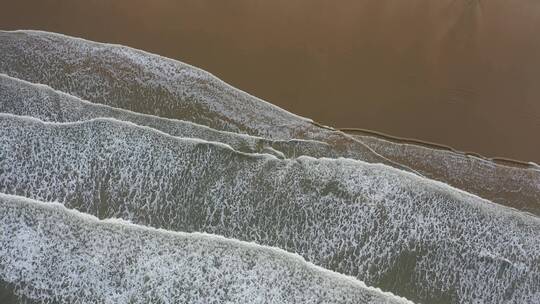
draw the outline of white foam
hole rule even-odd
[[[420,302],[499,302],[533,302],[538,299],[540,276],[540,219],[513,209],[503,207],[449,186],[386,166],[347,159],[315,159],[310,157],[282,160],[263,155],[241,154],[223,145],[177,138],[146,128],[109,119],[98,119],[81,123],[53,124],[3,115],[0,121],[0,191],[47,201],[56,201],[100,217],[121,217],[135,223],[179,231],[202,231],[276,247],[297,253],[316,265],[355,277],[367,283]]]
[[[16,287],[18,293],[31,300],[86,303],[269,303],[297,302],[310,303],[321,301],[332,303],[411,303],[406,300],[367,286],[358,280],[317,267],[298,256],[278,249],[202,233],[181,233],[135,225],[122,220],[112,219],[101,221],[90,215],[67,209],[62,205],[53,203],[44,203],[20,197],[0,194],[0,255],[0,278]]]

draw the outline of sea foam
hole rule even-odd
[[[85,122],[57,124],[3,114],[0,121],[0,191],[46,201],[55,201],[102,218],[119,217],[139,224],[179,231],[200,231],[281,248],[297,253],[316,265],[358,278],[366,283],[419,302],[456,303],[483,301],[487,303],[532,303],[540,301],[540,221],[537,217],[492,203],[444,184],[386,166],[347,159],[317,159],[306,157],[282,160],[269,155],[240,153],[225,145],[190,139],[176,138],[149,128],[110,119],[97,119]]]
[[[10,284],[18,296],[36,303],[243,303],[411,303],[406,300],[367,286],[352,278],[325,270],[306,262],[299,256],[277,249],[206,234],[173,232],[134,225],[120,220],[109,220],[101,221],[92,216],[70,210],[59,204],[43,203],[25,198],[0,194],[0,280]]]

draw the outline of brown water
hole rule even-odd
[[[124,44],[188,62],[211,72],[233,85],[272,102],[288,110],[336,127],[357,127],[376,130],[397,136],[410,137],[446,144],[460,150],[474,151],[489,156],[499,156],[540,162],[540,67],[540,2],[533,0],[436,0],[341,0],[337,6],[335,1],[309,0],[239,0],[235,1],[183,0],[106,0],[76,1],[46,0],[36,1],[21,0],[2,5],[0,12],[0,29],[30,28],[59,32],[99,41]]]

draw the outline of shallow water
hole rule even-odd
[[[392,135],[418,138],[489,156],[502,156],[540,163],[540,142],[533,137],[540,132],[540,42],[537,32],[540,27],[540,3],[529,0],[443,0],[439,1],[419,0],[345,0],[338,3],[322,0],[298,1],[281,0],[265,1],[244,0],[229,2],[202,0],[197,1],[145,0],[90,1],[18,0],[3,4],[0,14],[0,29],[38,29],[54,31],[104,42],[121,43],[181,60],[208,70],[230,83],[293,112],[336,127],[358,127],[381,131]]]

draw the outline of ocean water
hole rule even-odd
[[[299,256],[278,249],[201,233],[185,233],[154,229],[114,219],[103,220],[68,209],[59,204],[43,203],[25,198],[0,194],[0,280],[9,283],[20,298],[9,303],[24,303],[29,300],[35,303],[255,303],[347,303],[355,304],[372,303],[411,303],[403,299],[370,287],[354,279],[314,266]]]
[[[444,184],[387,166],[348,159],[316,159],[304,156],[293,159],[281,159],[268,154],[247,154],[236,151],[224,144],[174,137],[152,129],[112,119],[98,119],[75,123],[47,123],[31,118],[2,114],[0,123],[0,192],[45,201],[54,201],[101,218],[118,217],[143,225],[185,232],[199,231],[280,248],[297,253],[310,262],[330,270],[355,277],[367,284],[421,303],[473,303],[532,303],[540,301],[540,221],[538,217],[493,203]]]

